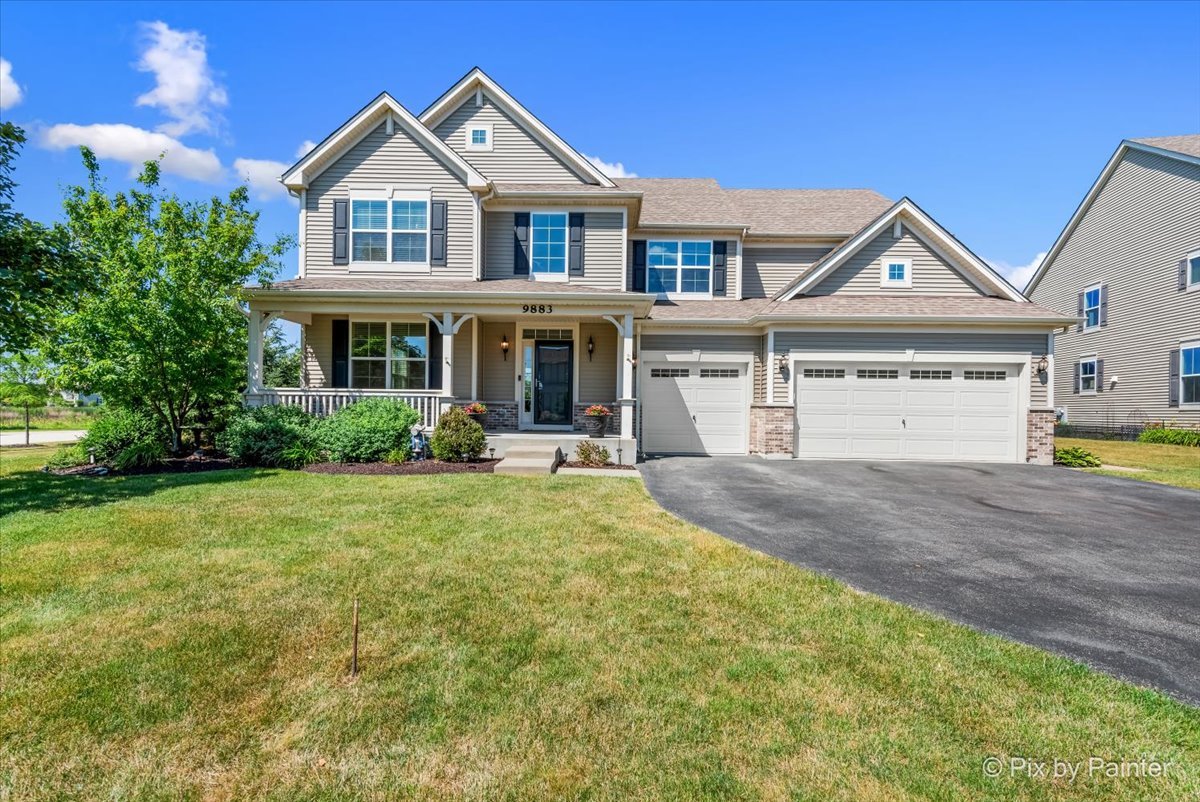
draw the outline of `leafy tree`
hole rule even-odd
[[[60,224],[48,227],[27,219],[12,208],[13,194],[16,185],[12,177],[15,159],[26,139],[24,132],[12,123],[4,122],[0,124],[0,351],[21,352],[29,349],[50,333],[55,319],[61,311],[74,305],[80,296],[94,288],[94,274],[80,262],[67,228]]]
[[[282,328],[273,323],[264,334],[263,347],[263,382],[266,387],[298,387],[300,381],[301,359],[298,347],[287,340]]]
[[[250,281],[267,282],[292,241],[286,236],[264,245],[257,235],[258,212],[250,211],[246,186],[237,187],[226,199],[214,196],[206,202],[183,201],[159,188],[159,162],[147,161],[132,190],[108,195],[97,160],[89,148],[81,148],[89,184],[68,188],[64,204],[71,231],[99,282],[98,292],[85,297],[76,310],[64,316],[55,353],[65,382],[101,393],[110,405],[152,413],[171,434],[173,449],[179,450],[181,430],[187,425],[206,424],[236,401],[244,383],[248,325],[242,308],[243,286]]]
[[[24,408],[25,436],[25,444],[30,445],[30,409],[43,407],[47,404],[49,397],[49,369],[43,357],[37,353],[27,353],[5,354],[0,359],[0,403]]]

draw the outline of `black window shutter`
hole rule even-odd
[[[442,346],[442,334],[434,323],[430,322],[427,324],[428,344],[428,372],[427,389],[437,389],[442,387],[442,367],[443,363]]]
[[[581,213],[569,213],[569,246],[568,251],[569,271],[570,275],[583,275],[584,269],[584,241],[585,215]]]
[[[727,243],[723,241],[713,241],[712,246],[713,257],[712,266],[712,291],[714,295],[726,295],[727,257]]]
[[[1168,407],[1178,407],[1180,404],[1180,389],[1181,353],[1180,349],[1174,349],[1169,352],[1169,380]]]
[[[432,201],[431,206],[430,234],[431,238],[430,247],[430,255],[431,265],[442,267],[446,266],[447,244],[447,201]]]
[[[338,265],[347,265],[349,261],[349,201],[345,199],[336,199],[333,203],[333,264]]]
[[[1074,365],[1073,389],[1072,390],[1073,394],[1079,394],[1081,389],[1081,382],[1080,365],[1077,361]]]
[[[337,388],[349,388],[349,321],[345,319],[335,319],[331,321],[332,327],[331,338],[332,360],[332,376],[331,386]]]
[[[1104,359],[1096,359],[1096,392],[1103,392],[1105,388],[1104,375]]]
[[[1082,332],[1084,327],[1084,293],[1078,293],[1077,304],[1077,315],[1079,319],[1077,326],[1077,332]]]
[[[1188,262],[1185,258],[1178,263],[1178,291],[1185,291],[1187,288],[1187,272]]]
[[[647,244],[645,240],[635,240],[631,241],[632,247],[632,289],[636,292],[644,292],[646,287],[646,278]]]
[[[1106,283],[1100,287],[1100,291],[1099,326],[1107,326],[1108,320],[1108,288]]]
[[[513,272],[517,275],[528,275],[530,271],[529,254],[529,234],[530,214],[523,212],[514,213],[514,265]]]

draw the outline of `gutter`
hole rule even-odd
[[[1012,318],[977,316],[968,317],[956,316],[894,316],[882,315],[860,316],[836,315],[810,316],[774,316],[757,314],[746,318],[713,319],[709,318],[647,318],[646,322],[657,325],[730,326],[762,325],[781,323],[847,323],[928,324],[955,324],[1013,326],[1044,325],[1058,327],[1064,326],[1064,320],[1060,318]]]

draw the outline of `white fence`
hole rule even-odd
[[[363,399],[381,397],[403,401],[419,411],[423,427],[430,428],[436,425],[442,411],[452,405],[453,399],[441,396],[438,391],[413,391],[334,388],[270,388],[246,393],[246,406],[251,407],[278,405],[298,406],[308,413],[322,416],[331,414],[344,407]]]

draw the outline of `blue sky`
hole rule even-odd
[[[62,186],[84,177],[74,145],[86,140],[101,150],[114,188],[126,183],[131,163],[169,147],[168,185],[187,197],[204,198],[250,175],[265,234],[296,231],[296,207],[273,183],[281,164],[290,163],[305,141],[320,140],[382,89],[418,113],[471,67],[479,65],[577,149],[642,176],[712,176],[728,187],[871,187],[894,199],[908,194],[984,258],[1022,281],[1033,261],[1048,248],[1122,137],[1200,133],[1200,3],[937,4],[555,4],[26,3],[7,0],[0,8],[0,114],[26,128],[31,140],[18,164],[18,209],[46,221],[58,217]],[[295,275],[294,251],[280,273]]]

